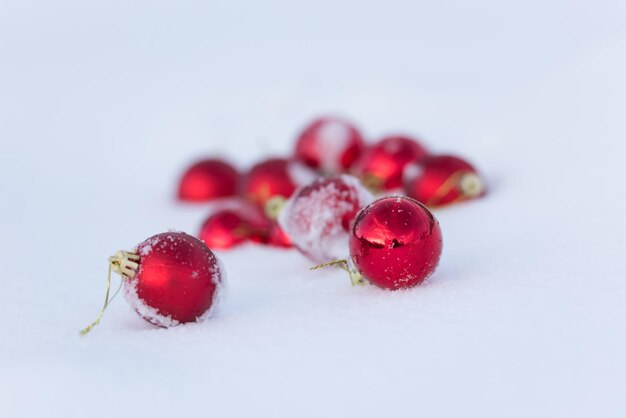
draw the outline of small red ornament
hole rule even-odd
[[[203,242],[185,233],[173,232],[166,232],[154,236],[139,244],[134,252],[119,251],[109,259],[109,274],[105,304],[97,320],[80,333],[84,335],[98,324],[109,302],[111,271],[118,273],[122,276],[125,297],[138,314],[152,324],[163,327],[171,327],[179,324],[197,321],[208,317],[215,306],[225,280],[224,271],[215,255]]]
[[[335,174],[348,170],[361,154],[364,148],[364,143],[361,133],[353,124],[341,119],[328,117],[318,119],[309,124],[300,135],[296,143],[295,158],[308,166],[328,174]]]
[[[427,158],[418,163],[407,168],[405,175],[405,187],[408,195],[430,207],[437,207],[462,201],[479,197],[485,194],[484,183],[474,167],[463,159],[449,155],[441,155]]]
[[[257,206],[243,200],[238,199],[227,202],[211,214],[210,214],[201,227],[198,237],[210,248],[223,250],[232,248],[249,240],[260,242],[265,241],[271,227],[271,222],[262,212]]]
[[[315,262],[322,263],[343,258],[347,255],[348,235],[354,219],[359,210],[373,200],[373,196],[363,187],[357,178],[347,175],[342,175],[333,177],[317,179],[311,184],[300,189],[289,199],[279,215],[279,223],[301,252]]]
[[[251,168],[244,181],[244,192],[247,198],[264,209],[268,201],[273,198],[278,196],[286,199],[291,196],[298,186],[303,183],[311,180],[316,176],[310,170],[301,164],[287,159],[279,158],[272,158],[259,163],[255,165]]]
[[[400,136],[390,136],[384,138],[367,149],[356,164],[354,170],[356,175],[360,177],[364,184],[376,192],[393,190],[402,187],[403,170],[410,163],[421,160],[428,154],[425,148],[418,142],[410,137]]]
[[[373,202],[358,214],[353,226],[349,244],[352,263],[364,278],[379,287],[393,290],[412,287],[418,285],[434,272],[438,264],[442,249],[442,236],[438,222],[427,208],[415,200],[401,196],[387,196]]]
[[[185,233],[167,232],[152,237],[138,245],[136,252],[140,258],[137,273],[132,277],[124,281],[124,288],[126,299],[143,318],[156,325],[167,327],[189,322],[193,322],[204,316],[214,305],[223,284],[224,274],[218,260],[209,248],[199,240]]]
[[[178,199],[185,201],[201,202],[236,195],[238,191],[239,179],[239,174],[233,166],[223,160],[215,159],[208,159],[197,162],[187,169],[180,180],[178,191]]]

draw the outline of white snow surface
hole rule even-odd
[[[178,417],[203,415],[225,417],[622,417],[626,415],[626,195],[624,189],[626,66],[626,6],[623,1],[427,2],[269,2],[43,1],[0,2],[0,232],[1,289],[0,320],[0,417]],[[310,262],[294,250],[280,250],[250,245],[219,255],[228,273],[230,290],[213,317],[201,323],[161,329],[146,323],[119,297],[108,309],[100,325],[82,339],[77,332],[94,319],[103,301],[108,256],[120,249],[130,249],[151,235],[173,229],[196,233],[208,207],[175,203],[176,180],[186,165],[203,156],[223,155],[243,169],[265,156],[289,154],[295,137],[312,118],[331,113],[356,121],[369,139],[398,131],[417,134],[431,150],[460,154],[473,162],[488,181],[489,194],[482,200],[436,211],[445,238],[440,267],[424,286],[394,294],[371,287],[353,288],[341,269],[309,270]]]

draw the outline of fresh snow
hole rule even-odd
[[[45,2],[36,0],[0,3],[0,263],[0,417],[455,417],[622,417],[626,415],[626,197],[625,188],[626,6],[623,1],[429,2],[270,2],[70,1]],[[419,136],[434,151],[460,154],[476,164],[487,179],[488,195],[482,200],[436,211],[445,238],[441,266],[423,287],[394,293],[350,286],[346,273],[338,269],[309,270],[311,263],[294,250],[281,250],[248,245],[219,255],[229,276],[229,291],[212,317],[201,323],[161,329],[147,323],[120,297],[112,303],[98,327],[82,339],[77,332],[95,319],[103,301],[108,257],[120,249],[130,250],[149,236],[172,229],[196,233],[211,205],[185,205],[174,202],[177,178],[188,164],[203,156],[225,156],[243,169],[263,157],[288,154],[296,135],[314,116],[336,114],[357,123],[369,139],[400,131]]]

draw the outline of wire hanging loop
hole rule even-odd
[[[310,270],[315,270],[328,267],[336,266],[342,269],[348,273],[350,277],[352,286],[365,286],[366,282],[362,275],[355,269],[351,269],[347,260],[343,259],[340,259],[311,267]]]
[[[106,309],[111,302],[117,295],[122,285],[124,279],[133,278],[139,266],[140,256],[134,253],[123,251],[119,251],[114,255],[108,258],[108,270],[106,287],[105,302],[99,314],[94,322],[84,329],[80,331],[80,335],[83,336],[90,332],[93,328],[99,324],[103,316]],[[110,299],[111,279],[112,272],[119,274],[122,278],[120,286],[112,297]]]
[[[123,251],[117,251],[113,256],[109,257],[108,261],[111,268],[114,273],[120,274],[124,278],[128,279],[133,278],[139,266],[139,262],[140,258],[139,255],[131,252]]]

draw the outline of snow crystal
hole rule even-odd
[[[152,245],[150,244],[146,244],[141,247],[140,254],[141,256],[145,256],[149,255],[152,251]]]
[[[160,242],[161,241],[160,236],[161,235],[157,235],[149,238],[139,245],[139,255],[141,256],[145,256],[149,255]]]

